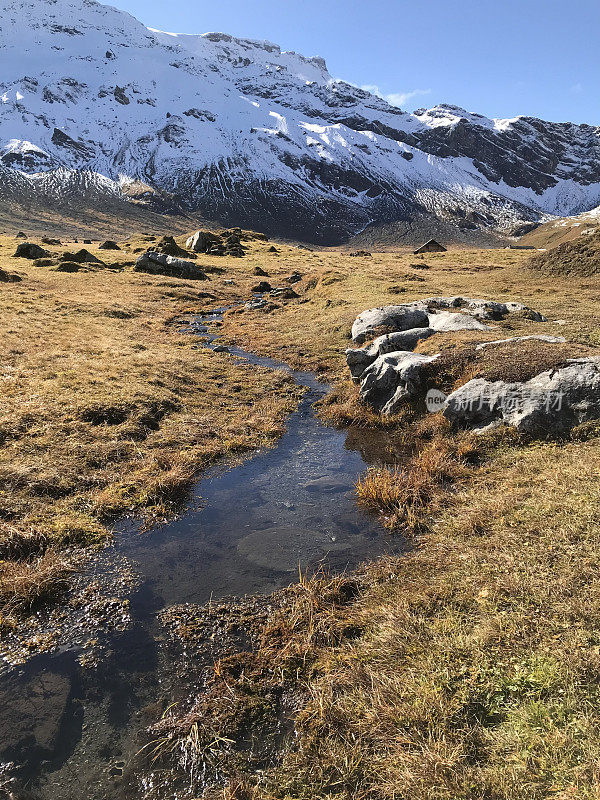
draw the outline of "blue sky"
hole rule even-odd
[[[600,123],[600,0],[412,0],[236,0],[107,0],[103,0],[130,12],[148,26],[176,32],[195,33],[222,31],[235,35],[274,41],[284,49],[325,57],[332,76],[374,88],[407,110],[446,101],[492,117],[512,117],[523,113],[557,121]]]

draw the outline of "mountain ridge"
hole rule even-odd
[[[88,174],[89,204],[102,206],[102,196],[127,198],[127,187],[140,180],[160,196],[169,196],[183,213],[196,213],[216,223],[260,228],[269,234],[326,244],[341,244],[373,226],[400,223],[405,237],[419,239],[421,229],[455,230],[459,241],[501,240],[539,222],[587,211],[600,204],[600,129],[592,126],[544,122],[528,116],[496,121],[449,104],[409,114],[362,89],[330,76],[324,58],[303,56],[268,42],[237,38],[223,33],[175,34],[149,29],[126,12],[88,0],[10,0],[4,2],[0,43],[0,169],[34,192],[41,182],[55,186],[59,196],[73,180],[66,173]]]

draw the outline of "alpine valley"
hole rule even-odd
[[[600,205],[600,128],[521,117],[493,120],[448,104],[407,113],[370,93],[331,76],[323,59],[281,51],[277,45],[214,33],[199,35],[170,34],[149,29],[126,13],[90,0],[3,0],[0,31],[0,218],[15,225],[34,214],[44,221],[59,212],[62,220],[88,214],[88,227],[100,227],[103,217],[138,220],[159,214],[258,229],[270,235],[327,245],[355,242],[412,243],[429,234],[478,245],[505,242],[557,217],[586,213]]]

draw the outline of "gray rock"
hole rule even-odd
[[[548,343],[565,343],[567,340],[563,337],[555,337],[547,335],[528,335],[530,336],[513,337],[481,343],[475,346],[477,351],[491,346],[513,342],[518,342],[530,340],[537,340]]]
[[[512,302],[505,303],[491,300],[476,298],[467,298],[460,296],[453,296],[449,297],[439,296],[424,299],[410,304],[412,307],[424,309],[433,312],[437,309],[458,309],[463,312],[485,320],[502,320],[511,313],[523,313],[530,319],[537,321],[546,321],[545,317],[524,304]]]
[[[439,354],[430,356],[408,352],[396,352],[380,356],[363,372],[359,396],[362,401],[381,413],[387,415],[396,413],[408,399],[418,394],[422,390],[421,370],[422,366],[439,358]]]
[[[160,253],[152,251],[148,251],[138,258],[134,267],[135,271],[153,274],[161,274],[180,278],[200,280],[206,280],[208,276],[193,262]]]
[[[473,379],[448,396],[443,413],[454,426],[482,431],[504,424],[514,427],[521,432],[537,436],[554,436],[566,433],[573,427],[587,421],[600,418],[600,356],[572,360],[562,368],[543,372],[531,379],[522,383],[491,382],[484,379]]]
[[[208,231],[204,231],[198,230],[186,240],[186,249],[196,252],[208,253],[214,245],[220,245],[222,242],[221,237]]]
[[[474,316],[458,312],[445,311],[429,314],[429,326],[436,332],[447,332],[463,330],[489,330],[489,326],[481,322]]]
[[[37,244],[25,242],[18,245],[13,257],[27,258],[32,260],[35,259],[47,257],[51,254],[47,251]]]
[[[261,299],[255,299],[247,302],[244,307],[249,310],[259,310],[267,308],[268,304],[265,299],[259,298]]]
[[[280,299],[295,299],[300,296],[290,287],[277,287],[272,289],[269,293],[272,297]]]
[[[428,316],[425,310],[407,305],[394,305],[366,310],[359,315],[352,326],[352,340],[361,345],[379,329],[386,328],[391,332],[403,331],[415,328],[423,328],[428,327]]]
[[[16,283],[22,281],[22,277],[16,273],[11,273],[4,270],[0,268],[0,282],[5,283]]]
[[[378,337],[367,348],[354,349],[350,348],[345,351],[346,360],[352,376],[355,380],[359,378],[367,367],[375,361],[378,356],[399,351],[412,351],[420,340],[428,338],[436,332],[431,328],[416,328],[405,331],[400,331]]]

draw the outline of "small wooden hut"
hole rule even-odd
[[[446,252],[448,249],[434,239],[431,239],[414,251],[414,254],[419,254],[437,252]]]

